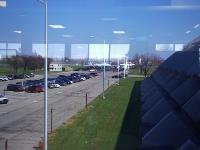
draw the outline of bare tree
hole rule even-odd
[[[161,64],[162,60],[158,55],[146,53],[144,54],[140,54],[142,55],[136,54],[133,58],[133,62],[134,62],[136,67],[140,69],[140,73],[143,73],[145,76],[146,77],[150,71],[154,70],[156,68]]]
[[[13,56],[9,58],[7,58],[7,62],[13,69],[15,73],[17,73],[19,68],[22,66],[23,62],[23,60],[21,56]]]

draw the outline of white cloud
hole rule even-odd
[[[58,25],[56,24],[54,25],[47,25],[50,27],[56,29],[64,29],[66,27],[62,25]]]
[[[101,18],[102,21],[117,21],[117,18]]]
[[[192,32],[189,30],[184,33],[189,34]]]
[[[96,37],[93,35],[88,36],[91,38],[92,38]]]
[[[70,35],[67,35],[65,34],[61,36],[65,38],[70,38],[74,36]]]
[[[151,6],[146,8],[149,10],[155,10],[162,11],[166,11],[170,10],[168,11],[175,10],[195,10],[200,8],[200,6],[191,6],[193,5],[189,6],[185,5],[186,6],[182,5],[184,6],[177,5],[176,7],[176,5],[172,6],[168,5],[170,6]]]
[[[200,27],[200,24],[196,24],[194,27],[195,29]]]
[[[18,33],[16,34],[21,34],[23,32],[20,30],[15,30],[12,32]]]
[[[0,1],[0,7],[6,7],[7,3],[6,5],[6,1]]]
[[[122,30],[116,30],[112,32],[115,34],[125,34],[126,32]]]

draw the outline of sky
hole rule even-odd
[[[53,44],[64,44],[65,52],[65,56],[70,57],[71,53],[72,44],[103,44],[104,39],[107,44],[129,44],[129,57],[131,57],[137,53],[154,53],[159,55],[162,57],[167,57],[181,48],[181,45],[186,44],[196,37],[200,35],[200,21],[199,17],[200,11],[200,0],[117,0],[58,0],[48,0],[48,25],[54,25],[55,28],[48,26],[48,43]],[[33,50],[33,44],[40,44],[44,42],[44,5],[38,2],[38,0],[21,0],[19,1],[7,0],[7,6],[4,8],[0,8],[0,18],[1,22],[0,31],[0,43],[22,43],[21,51],[25,54],[31,54]],[[61,50],[53,54],[60,56],[64,52]],[[123,31],[125,34],[114,34],[114,31]],[[174,45],[172,51],[168,46]],[[159,45],[161,49],[158,49]],[[60,25],[60,27],[55,25]]]

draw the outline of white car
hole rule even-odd
[[[7,76],[0,76],[0,81],[8,81],[9,80]]]
[[[0,104],[7,104],[8,102],[8,98],[4,97],[6,96],[0,95]]]
[[[85,77],[81,77],[80,79],[81,81],[85,81],[87,79]]]
[[[57,88],[61,87],[60,86],[59,84],[55,83],[54,82],[54,87]]]

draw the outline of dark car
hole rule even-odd
[[[58,79],[64,80],[64,81],[68,83],[66,84],[72,84],[74,82],[70,82],[72,81],[67,77],[69,76],[61,75],[57,77],[59,78]]]
[[[16,74],[15,76],[14,74],[14,79],[24,79],[25,78],[24,74]]]
[[[21,92],[24,91],[24,87],[22,85],[16,84],[8,84],[7,89],[9,91]]]
[[[15,84],[20,85],[24,88],[24,90],[28,88],[28,87],[32,85],[33,84],[31,84],[26,81],[22,81],[24,82],[18,82]]]
[[[9,80],[14,80],[14,75],[10,74],[8,75],[6,75]]]
[[[83,73],[79,74],[87,79],[90,79],[91,78],[90,74]]]
[[[89,74],[91,77],[95,77],[98,76],[98,73],[94,72],[92,72]]]
[[[73,73],[69,76],[78,76],[80,74],[78,73]]]
[[[34,85],[29,87],[24,91],[31,93],[37,93],[44,92],[44,87],[41,85]]]
[[[75,76],[68,76],[68,79],[71,81],[73,81],[73,83],[80,82],[79,78]]]
[[[29,74],[25,74],[30,77],[33,77],[36,76],[32,73],[27,73]]]

